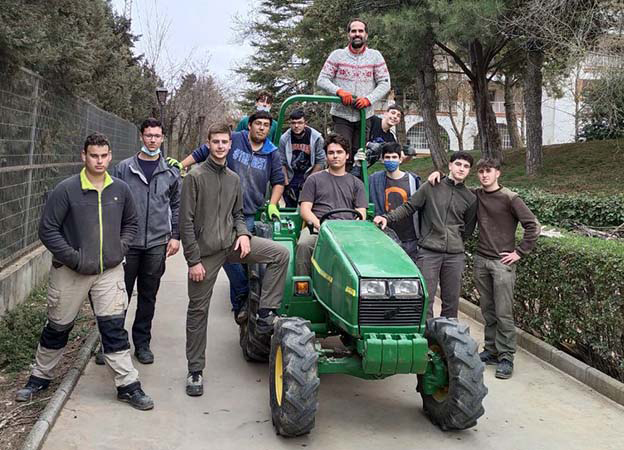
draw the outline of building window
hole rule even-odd
[[[511,141],[507,126],[505,123],[498,123],[497,126],[498,130],[501,140],[501,145],[503,149],[507,149],[511,148]]]
[[[428,144],[425,132],[425,127],[423,122],[419,122],[421,123],[416,124],[409,129],[407,133],[407,144],[411,146],[417,150],[415,151],[429,151],[429,144]],[[448,133],[446,131],[441,125],[440,128],[440,133],[445,147],[448,152],[450,149],[450,145]]]

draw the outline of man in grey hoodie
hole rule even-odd
[[[298,204],[299,194],[306,178],[310,175],[323,169],[325,164],[324,140],[321,134],[316,130],[307,126],[305,114],[301,108],[292,112],[289,117],[291,127],[280,137],[279,148],[285,179],[285,187],[283,196],[286,206],[296,208]]]

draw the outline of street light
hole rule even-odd
[[[160,120],[163,126],[163,134],[165,130],[164,107],[167,99],[168,91],[166,88],[161,86],[156,89],[156,95],[157,99],[160,109]],[[166,158],[164,138],[161,147],[161,153],[163,158]]]
[[[205,119],[206,118],[205,115],[200,115],[198,116],[199,130],[199,146],[201,146],[203,142],[203,130]]]

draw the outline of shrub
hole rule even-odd
[[[510,188],[521,196],[527,205],[534,213],[542,224],[546,224],[569,229],[574,224],[582,224],[591,227],[615,227],[624,223],[624,195],[600,196],[592,196],[585,194],[554,194],[532,189]]]
[[[514,312],[517,326],[556,347],[571,354],[591,366],[624,383],[624,247],[623,243],[565,234],[563,238],[550,238],[540,237],[537,247],[530,255],[519,262],[515,292]],[[472,272],[472,255],[476,245],[475,240],[467,244],[468,257],[463,286],[463,296],[474,303],[478,303],[478,294],[474,287]]]

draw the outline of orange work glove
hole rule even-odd
[[[355,107],[358,109],[362,109],[371,106],[371,103],[367,98],[363,97],[359,97],[355,103]]]
[[[343,105],[347,106],[352,104],[353,102],[353,97],[352,93],[349,92],[342,89],[339,89],[336,93],[341,99]]]

